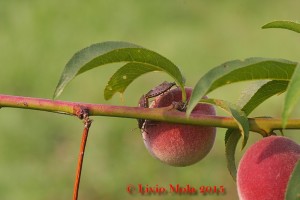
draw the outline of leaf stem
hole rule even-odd
[[[83,108],[89,109],[89,116],[104,116],[130,118],[139,118],[157,121],[162,121],[174,123],[188,124],[192,125],[211,126],[223,128],[238,128],[238,125],[232,117],[215,116],[207,115],[192,114],[187,118],[185,113],[175,110],[172,106],[161,108],[144,108],[138,107],[118,106],[99,104],[95,104],[74,102],[37,98],[6,95],[0,95],[0,107],[8,107],[17,108],[38,110],[63,114],[78,116],[78,112]],[[278,130],[283,128],[282,123],[282,119],[276,118],[265,118],[248,118],[250,129],[252,131],[260,133],[269,133],[273,130]],[[291,119],[287,121],[285,129],[300,129],[300,119]]]

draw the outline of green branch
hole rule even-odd
[[[150,120],[170,122],[175,123],[217,127],[224,128],[238,128],[236,121],[230,117],[215,116],[207,115],[192,114],[187,118],[185,113],[178,111],[171,106],[160,108],[143,108],[139,107],[117,106],[98,104],[81,103],[38,98],[16,96],[4,95],[0,95],[0,108],[7,107],[27,109],[38,110],[63,114],[78,116],[78,114],[82,109],[86,109],[90,116],[104,116],[130,118],[141,118]],[[250,129],[252,131],[262,133],[269,133],[273,130],[282,129],[282,120],[280,119],[265,117],[267,118],[248,118]],[[285,129],[300,129],[300,119],[292,119],[287,122]]]

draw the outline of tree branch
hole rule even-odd
[[[139,107],[117,106],[98,104],[81,103],[38,98],[4,95],[0,95],[0,107],[10,107],[17,108],[38,110],[71,115],[78,116],[78,112],[84,108],[88,110],[90,116],[104,116],[130,118],[139,118],[151,120],[185,124],[220,127],[221,128],[238,128],[238,126],[234,119],[230,117],[216,116],[192,114],[187,118],[184,112],[177,111],[176,109],[172,109],[172,106],[160,108],[143,108]],[[282,120],[277,118],[269,118],[249,118],[249,125],[251,131],[262,133],[269,133],[273,130],[279,129],[283,129],[282,124]],[[300,119],[292,119],[287,122],[286,129],[300,129]]]

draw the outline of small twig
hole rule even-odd
[[[92,120],[89,119],[88,109],[80,109],[80,113],[77,113],[77,116],[81,119],[83,119],[84,125],[80,147],[78,162],[77,166],[76,175],[74,186],[73,195],[73,200],[77,200],[78,199],[78,195],[80,182],[82,168],[84,155],[85,151],[85,148],[88,136],[90,125],[91,127]]]

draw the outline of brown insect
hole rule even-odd
[[[169,83],[171,82],[164,81],[164,82],[150,90],[149,92],[144,95],[143,94],[139,100],[139,107],[149,108],[149,98],[157,97],[158,96],[164,93],[169,90],[174,86],[177,84],[174,82]],[[145,122],[145,119],[138,119],[138,126],[141,130]]]
[[[165,81],[164,82],[152,89],[145,95],[146,98],[150,98],[158,96],[161,94],[162,94],[170,89],[177,84],[174,82],[170,82],[172,83]]]

